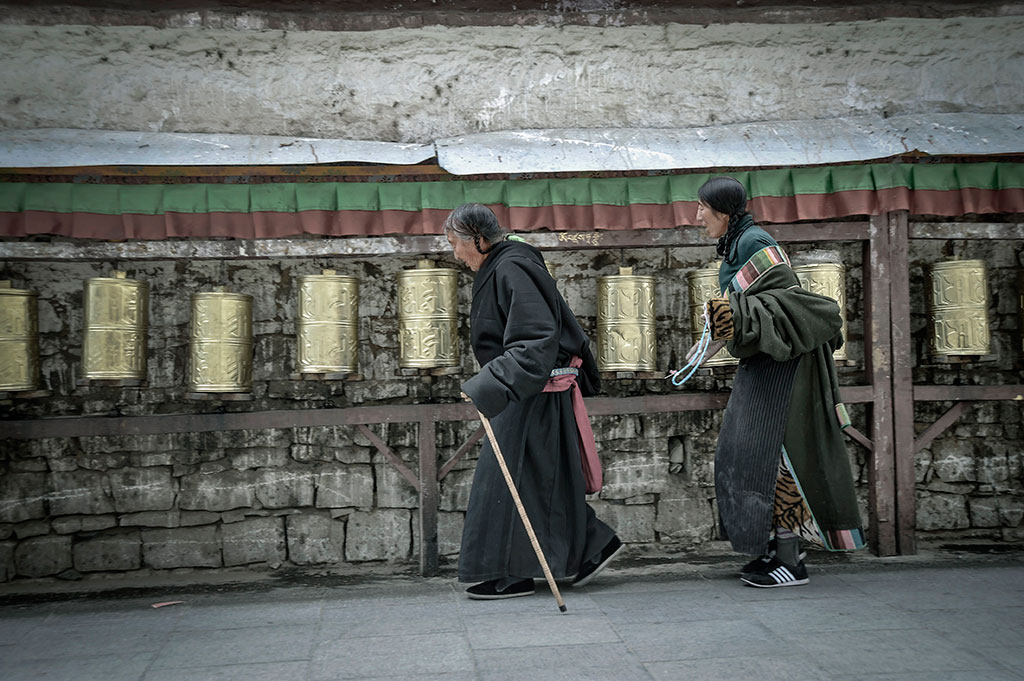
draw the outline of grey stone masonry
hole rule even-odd
[[[142,540],[138,530],[98,536],[77,542],[73,549],[73,563],[75,569],[81,572],[124,570],[133,570],[141,568],[142,556]]]
[[[46,536],[30,538],[19,542],[14,552],[15,573],[27,577],[45,577],[59,574],[72,566],[72,557],[71,553],[72,539],[67,536]]]
[[[255,471],[255,495],[258,502],[267,508],[282,508],[312,506],[314,498],[314,473],[304,467],[298,470],[284,469],[259,469]]]
[[[169,529],[155,529],[142,531],[142,550],[144,566],[155,568],[208,567],[220,567],[223,563],[221,545],[217,528],[213,526]]]
[[[176,484],[172,477],[171,469],[166,467],[148,467],[146,468],[126,468],[109,472],[110,487],[114,498],[115,509],[120,512],[157,511],[168,510],[175,504]]]
[[[253,472],[230,470],[213,474],[196,474],[183,476],[181,480],[181,488],[179,504],[182,509],[213,511],[225,511],[237,508],[246,508],[254,506]]]
[[[48,501],[51,515],[91,514],[109,513],[115,510],[112,500],[109,495],[106,477],[103,472],[84,470],[51,474]]]
[[[345,524],[343,520],[334,520],[328,516],[317,514],[288,516],[286,525],[288,554],[291,562],[301,565],[335,563],[344,560]]]
[[[370,466],[356,465],[326,465],[319,469],[316,478],[316,508],[354,507],[368,508],[373,506],[373,474]]]
[[[411,548],[410,511],[400,509],[373,511],[373,513],[355,512],[348,517],[345,556],[347,560],[354,562],[381,560],[395,561],[408,559]]]
[[[224,525],[221,530],[223,546],[223,558],[225,566],[242,565],[256,563],[265,563],[277,566],[287,559],[283,518],[276,517],[252,518],[236,523]]]
[[[46,475],[38,473],[20,473],[0,476],[0,522],[8,523],[46,517],[45,498],[45,485]]]

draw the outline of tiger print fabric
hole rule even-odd
[[[733,314],[727,297],[713,298],[707,301],[706,305],[705,312],[710,323],[711,336],[713,340],[728,340],[732,338],[734,330],[733,323]]]
[[[796,480],[787,463],[785,456],[781,456],[775,491],[773,511],[773,523],[775,527],[781,527],[792,531],[805,541],[816,546],[823,546],[821,535],[808,505],[802,495]]]

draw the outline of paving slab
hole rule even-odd
[[[49,594],[37,582],[20,595],[11,585],[0,586],[0,678],[4,681],[467,681],[604,681],[715,680],[925,681],[1024,681],[1024,556],[997,560],[922,562],[920,558],[863,560],[853,563],[827,563],[812,570],[808,586],[777,589],[754,589],[740,584],[731,562],[612,566],[586,588],[562,590],[569,612],[561,615],[542,581],[533,596],[500,601],[471,601],[452,577],[370,576],[364,579],[318,573],[264,581],[135,584],[132,588],[103,589],[89,582],[78,591],[57,582]]]

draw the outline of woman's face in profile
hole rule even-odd
[[[698,205],[696,217],[697,223],[705,228],[705,233],[708,238],[717,239],[724,235],[728,228],[729,216],[724,213],[721,213],[711,208],[702,201],[698,201]]]
[[[453,253],[456,258],[466,264],[474,272],[478,271],[486,256],[478,252],[472,239],[466,240],[461,239],[456,236],[450,231],[446,231],[446,237],[452,248]],[[483,240],[481,240],[483,246],[487,243]]]

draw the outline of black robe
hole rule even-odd
[[[555,286],[539,251],[523,242],[506,241],[494,246],[475,277],[471,310],[471,344],[482,370],[463,385],[463,390],[491,422],[497,440],[554,578],[573,577],[583,561],[596,557],[615,534],[585,501],[585,485],[570,392],[541,392],[553,368],[567,367],[573,355],[583,359],[579,380],[584,395],[593,394],[598,386],[597,366],[589,348],[589,340]],[[485,439],[477,465],[465,520],[459,562],[459,581],[476,582],[507,577],[544,577],[489,443]]]

